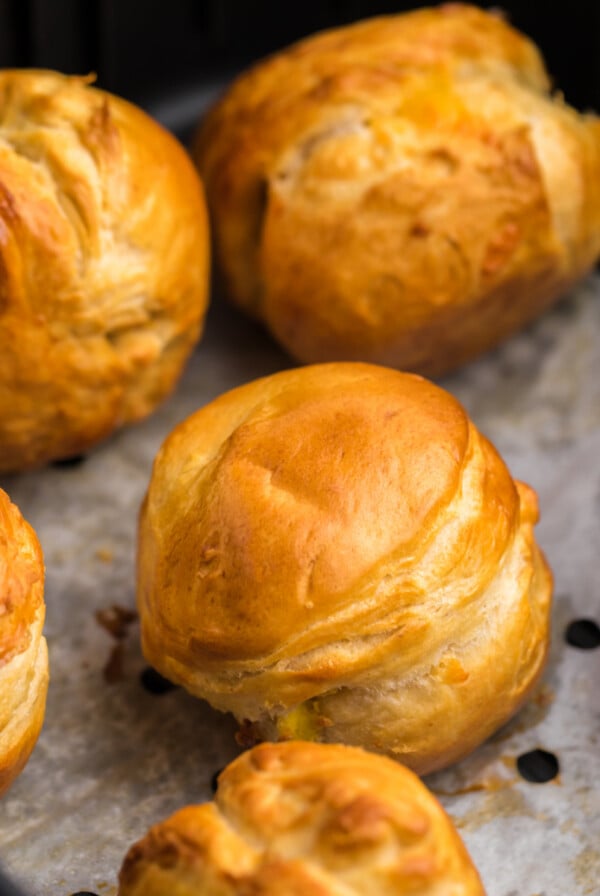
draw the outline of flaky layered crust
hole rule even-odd
[[[48,662],[46,642],[42,635],[45,610],[43,598],[44,572],[42,553],[35,532],[25,521],[16,506],[11,503],[5,492],[0,489],[0,795],[5,792],[25,764],[38,737],[43,722],[48,679]]]
[[[84,451],[122,424],[145,416],[171,390],[200,331],[207,300],[208,244],[206,213],[202,187],[190,161],[176,140],[135,106],[88,85],[90,78],[66,77],[49,71],[3,70],[0,79],[0,472],[20,470]]]
[[[457,400],[420,377],[360,363],[318,365],[276,374],[231,391],[194,414],[173,431],[158,454],[140,520],[138,594],[144,652],[154,667],[221,710],[233,712],[252,737],[344,741],[393,755],[421,773],[440,767],[469,752],[511,715],[526,696],[540,672],[546,652],[551,576],[532,535],[538,509],[533,491],[512,478],[494,448],[476,430]]]
[[[496,15],[457,3],[395,16],[379,18],[312,37],[261,63],[240,77],[205,119],[194,151],[207,185],[219,261],[230,297],[263,322],[290,353],[302,361],[366,360],[432,374],[444,373],[494,345],[541,312],[591,267],[600,253],[600,125],[594,116],[580,116],[558,97],[551,97],[544,65],[535,46]]]
[[[155,827],[127,853],[120,875],[119,896],[278,896],[347,896],[376,893],[380,896],[484,896],[482,885],[457,833],[435,798],[411,772],[395,763],[354,748],[297,742],[277,745],[266,744],[245,753],[222,771],[214,803],[186,807]]]

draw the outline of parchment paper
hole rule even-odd
[[[127,849],[153,823],[184,804],[211,798],[210,778],[237,753],[234,722],[178,689],[158,696],[141,687],[140,674],[146,665],[138,647],[138,625],[122,612],[134,609],[134,566],[136,519],[156,450],[174,424],[225,389],[293,364],[258,327],[217,302],[210,313],[206,332],[174,396],[149,420],[125,431],[94,451],[79,466],[56,468],[0,480],[39,534],[47,563],[47,636],[50,650],[51,682],[44,730],[28,766],[0,804],[0,863],[34,896],[66,896],[81,889],[107,896],[116,892],[116,874]],[[539,322],[490,355],[440,382],[461,399],[477,424],[495,443],[515,475],[536,487],[543,517],[536,531],[556,576],[552,649],[545,677],[532,702],[506,727],[462,764],[427,779],[461,830],[491,896],[581,896],[600,893],[600,650],[581,650],[564,643],[564,627],[575,618],[600,616],[599,556],[600,552],[600,278],[595,275]],[[538,746],[555,754],[560,762],[560,777],[546,784],[527,783],[516,770],[515,757]]]

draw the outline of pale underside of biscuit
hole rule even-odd
[[[192,416],[170,436],[158,457],[140,523],[139,598],[144,652],[160,671],[221,710],[233,712],[251,737],[344,741],[393,755],[422,774],[458,759],[486,738],[520,706],[540,674],[547,648],[551,576],[532,534],[538,508],[533,490],[512,480],[500,458],[450,396],[418,377],[358,364],[331,364],[282,373],[233,391]]]
[[[417,778],[400,765],[353,748],[298,743],[260,746],[239,758],[221,774],[214,803],[187,807],[155,827],[129,851],[121,871],[119,896],[266,896],[352,896],[376,892],[380,896],[484,896],[481,883],[459,837],[438,803]]]

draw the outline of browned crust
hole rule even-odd
[[[232,300],[263,321],[291,354],[302,361],[365,360],[437,376],[485,351],[537,316],[593,265],[600,252],[600,126],[593,116],[580,116],[550,93],[547,75],[536,47],[499,17],[460,3],[380,18],[312,37],[266,60],[238,78],[202,124],[194,154],[206,182],[219,262]]]
[[[462,896],[484,896],[481,882],[457,833],[435,798],[415,776],[398,764],[354,748],[296,742],[281,745],[265,744],[242,755],[221,774],[214,804],[186,807],[156,826],[126,854],[119,878],[119,896],[148,896],[206,894],[210,896],[273,896],[277,893],[312,896],[337,896],[342,893],[430,894],[446,892]]]
[[[287,715],[301,709],[312,738],[354,744],[393,755],[421,773],[459,759],[485,739],[518,708],[539,676],[547,648],[552,577],[532,535],[538,512],[535,492],[514,480],[496,451],[478,432],[454,397],[418,376],[358,363],[332,363],[285,371],[232,390],[191,416],[173,431],[158,454],[139,522],[138,597],[143,649],[150,664],[221,710],[231,711],[264,739],[303,735]]]
[[[43,600],[44,570],[42,552],[35,533],[6,494],[0,488],[0,795],[6,790],[26,763],[42,727],[48,679],[48,666],[46,644],[42,634],[45,609]]]
[[[208,231],[202,185],[187,155],[175,139],[140,110],[121,99],[89,86],[89,79],[36,70],[3,70],[0,74],[0,413],[1,471],[16,471],[85,451],[120,426],[148,414],[172,389],[200,332],[208,294]]]

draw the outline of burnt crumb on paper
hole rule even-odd
[[[96,549],[94,553],[94,557],[101,562],[108,564],[113,562],[114,558],[114,553],[112,549],[108,547],[103,546]]]
[[[103,677],[108,684],[114,684],[124,680],[125,676],[124,667],[124,651],[122,642],[117,642],[111,650],[108,660],[103,668]]]
[[[235,739],[238,745],[244,749],[248,749],[263,741],[257,724],[247,719],[244,719],[235,735]]]
[[[125,678],[124,665],[124,641],[128,634],[130,626],[139,619],[136,611],[115,604],[108,607],[97,610],[94,617],[98,623],[117,643],[113,645],[108,659],[103,668],[103,678],[109,684],[114,684],[121,681]]]
[[[136,611],[114,604],[107,608],[97,610],[95,614],[96,621],[116,640],[123,640],[126,638],[130,625],[137,621],[138,615]]]

